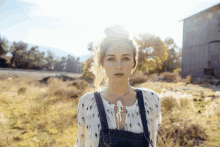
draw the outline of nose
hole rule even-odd
[[[121,64],[120,61],[117,61],[116,68],[118,68],[116,69],[121,68]]]

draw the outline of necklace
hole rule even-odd
[[[127,93],[122,96],[116,96],[117,97],[116,101],[117,101],[117,105],[115,106],[118,106],[118,111],[116,115],[116,116],[118,123],[118,130],[119,128],[119,121],[122,121],[122,115],[121,114],[123,109],[121,109],[125,106],[123,106],[121,100],[119,100],[117,99],[122,98],[131,92],[129,90]],[[108,95],[114,96],[116,95],[112,94],[110,94]]]
[[[117,96],[113,94],[107,94],[111,96],[116,96],[117,97],[116,100],[117,101],[121,98],[122,98],[131,92],[129,91],[122,96]]]

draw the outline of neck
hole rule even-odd
[[[123,96],[127,93],[130,92],[128,93],[132,92],[132,89],[128,82],[128,81],[118,83],[114,81],[109,81],[108,84],[108,86],[106,90],[108,93],[119,97],[122,96]]]

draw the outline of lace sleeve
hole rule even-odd
[[[152,141],[154,146],[156,147],[157,140],[157,136],[160,124],[161,124],[161,110],[160,101],[158,96],[155,92],[153,95],[154,102],[156,107],[156,112],[154,116],[151,120],[152,130]]]
[[[74,147],[84,147],[85,145],[85,121],[86,123],[85,116],[85,107],[86,101],[85,96],[87,95],[83,95],[79,100],[78,104],[77,113],[78,130],[78,134],[77,139],[75,143]]]

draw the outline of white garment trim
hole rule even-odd
[[[116,115],[118,122],[118,130],[119,128],[119,120],[122,121],[122,116],[121,115],[123,107],[122,103],[119,99],[119,101],[117,101],[118,110]]]
[[[133,105],[129,106],[122,106],[127,108],[125,109],[127,110],[131,110],[136,109],[137,105],[138,107],[137,102],[138,104],[138,99],[136,99],[135,103]],[[105,98],[101,96],[101,97],[103,101],[103,103],[106,103],[104,104],[112,108],[113,110],[115,106],[118,106],[116,105],[111,103],[111,106],[109,103]]]

